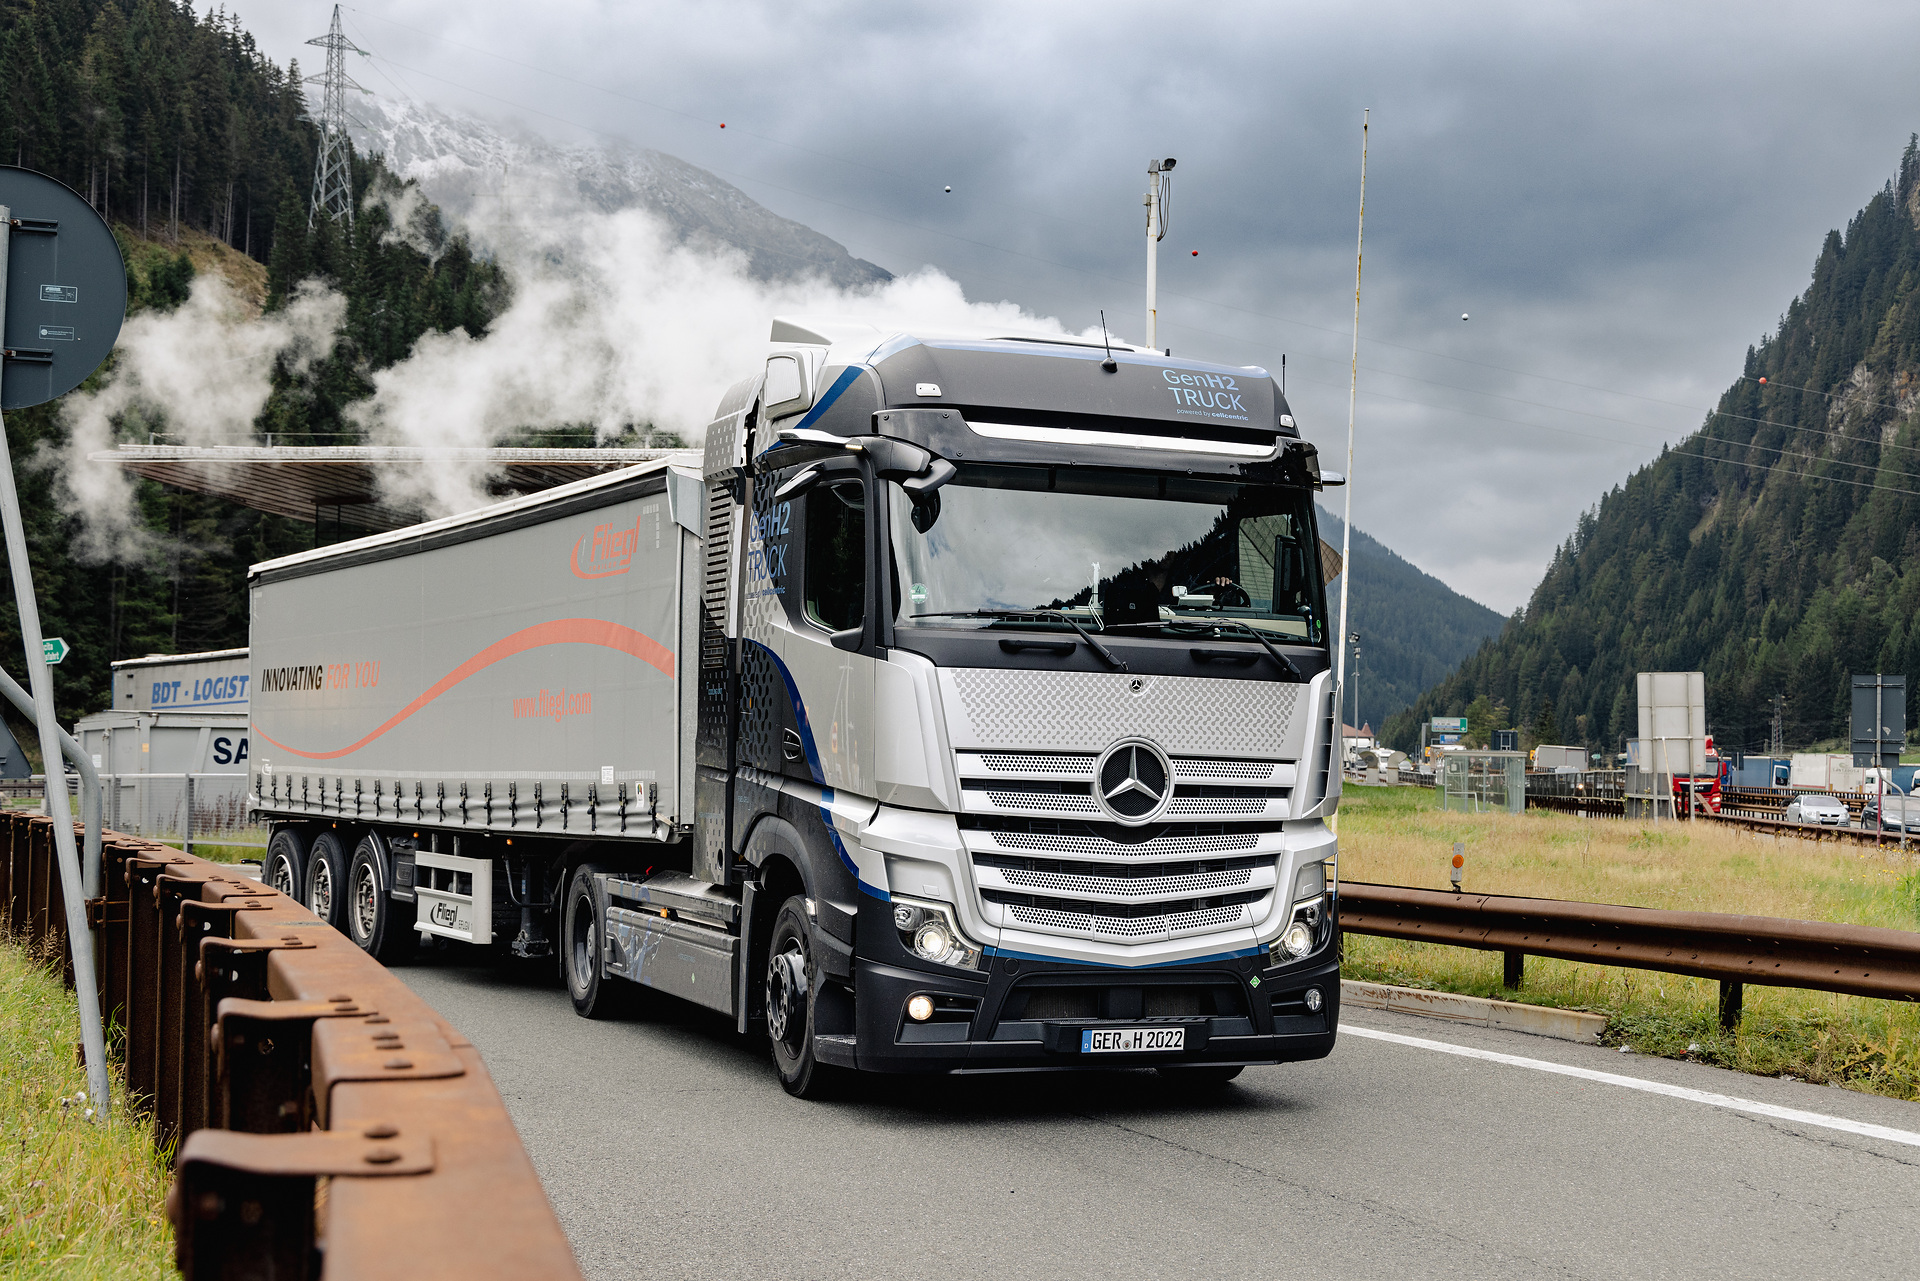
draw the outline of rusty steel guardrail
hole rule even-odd
[[[1520,987],[1522,959],[1528,955],[1719,980],[1721,1021],[1729,1027],[1738,1022],[1745,984],[1786,987],[1897,1000],[1920,1000],[1920,933],[1892,929],[1707,912],[1689,912],[1433,890],[1342,881],[1339,886],[1339,922],[1342,932],[1505,952],[1507,986]]]
[[[238,872],[154,843],[109,832],[103,841],[105,895],[88,903],[102,998],[131,1102],[151,1116],[157,1142],[175,1155],[175,1181],[168,1198],[179,1269],[187,1278],[577,1278],[576,1262],[495,1086],[474,1047],[399,979],[297,903]],[[67,930],[48,817],[0,815],[0,924],[42,954],[67,956]]]

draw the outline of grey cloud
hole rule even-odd
[[[1910,99],[1910,11],[1889,4],[1636,6],[985,4],[971,6],[676,4],[394,0],[346,15],[355,38],[382,57],[354,72],[371,89],[446,101],[563,136],[592,128],[714,170],[764,203],[896,273],[934,263],[979,297],[1088,326],[1101,306],[1124,336],[1141,331],[1143,165],[1149,155],[1178,155],[1173,228],[1162,252],[1162,341],[1178,350],[1275,367],[1289,353],[1289,390],[1309,433],[1329,451],[1344,451],[1360,108],[1373,107],[1355,522],[1413,561],[1503,612],[1525,601],[1553,547],[1601,492],[1691,429],[1805,281],[1822,234],[1845,221],[1886,180],[1920,114]],[[240,15],[275,58],[304,55],[326,12],[241,0]],[[629,95],[619,97],[461,48],[463,43]]]

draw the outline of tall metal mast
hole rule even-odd
[[[1145,345],[1150,348],[1157,347],[1157,246],[1166,235],[1170,198],[1170,174],[1177,162],[1173,157],[1162,160],[1150,160],[1148,167],[1149,185],[1144,202],[1147,210],[1146,230],[1147,240],[1146,334]]]
[[[329,34],[306,42],[327,49],[326,71],[321,75],[308,77],[305,82],[323,85],[322,111],[319,118],[320,140],[310,208],[309,231],[321,215],[353,225],[353,207],[349,142],[346,127],[345,93],[349,89],[365,91],[347,75],[345,57],[348,52],[366,54],[343,35],[340,6],[335,4]]]
[[[1347,451],[1347,465],[1341,551],[1342,565],[1337,637],[1346,636],[1348,629],[1349,588],[1353,575],[1351,548],[1355,408],[1357,396],[1357,353],[1359,328],[1367,150],[1370,118],[1370,108],[1363,112],[1363,138],[1358,225],[1356,237],[1356,277]],[[1344,643],[1339,647],[1335,678],[1336,686],[1343,689],[1346,676],[1346,649]]]

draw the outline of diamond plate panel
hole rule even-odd
[[[1299,686],[1291,684],[1126,674],[956,668],[941,672],[957,714],[950,730],[955,749],[991,751],[1099,751],[1121,738],[1139,736],[1151,739],[1169,753],[1229,757],[1297,757],[1303,729],[1298,723]]]

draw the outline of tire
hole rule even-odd
[[[637,1009],[641,990],[637,984],[604,973],[601,961],[604,950],[604,908],[593,877],[594,869],[585,865],[575,871],[570,882],[561,919],[560,956],[562,978],[577,1015],[597,1020],[627,1017]]]
[[[305,835],[299,828],[283,827],[276,831],[270,839],[262,871],[262,881],[271,888],[297,901],[304,902],[304,896],[308,850]]]
[[[1205,1089],[1224,1087],[1242,1073],[1244,1065],[1195,1065],[1162,1067],[1155,1069],[1157,1073],[1171,1083],[1177,1083],[1191,1087]]]
[[[386,843],[374,833],[368,833],[356,844],[348,869],[341,911],[345,919],[345,933],[369,955],[389,966],[403,960],[411,953],[414,935],[406,904],[395,902],[390,895],[390,868]]]
[[[818,1061],[815,1050],[815,1020],[819,975],[812,953],[810,931],[802,896],[789,897],[776,915],[768,949],[763,994],[767,1033],[774,1063],[784,1089],[796,1098],[815,1099],[831,1097],[843,1083],[843,1072]]]
[[[304,905],[325,923],[337,929],[344,929],[348,858],[337,831],[327,829],[318,834],[309,847],[302,899]]]

